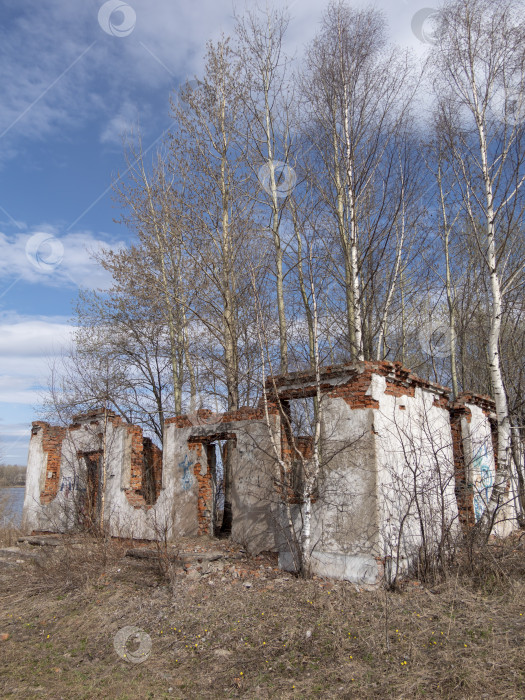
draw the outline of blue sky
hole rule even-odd
[[[169,125],[169,92],[200,71],[206,42],[232,30],[234,9],[241,11],[245,4],[222,0],[114,0],[104,3],[99,0],[2,0],[0,7],[0,239],[0,462],[25,464],[31,421],[38,418],[38,406],[53,357],[67,345],[71,330],[72,303],[79,287],[105,287],[109,280],[90,260],[89,251],[105,246],[124,246],[130,241],[129,233],[113,220],[120,215],[111,198],[112,183],[125,169],[120,135],[139,123],[144,146],[154,152],[155,145]],[[413,17],[429,5],[423,0],[379,0],[374,4],[385,11],[391,23],[392,39],[421,53],[425,48],[422,20]],[[297,0],[287,3],[293,19],[288,37],[289,49],[300,59],[302,47],[316,32],[326,0]]]

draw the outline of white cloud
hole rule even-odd
[[[2,443],[6,441],[7,438],[15,439],[19,439],[28,441],[28,425],[25,423],[13,423],[8,426],[0,424],[0,438],[2,439]]]
[[[226,30],[231,22],[231,0],[202,0],[198,3],[178,3],[176,8],[171,0],[156,0],[154,9],[149,0],[134,0],[130,2],[136,13],[136,25],[129,37],[110,36],[102,30],[98,22],[98,11],[101,3],[74,3],[64,0],[49,0],[45,3],[27,0],[2,13],[2,61],[0,65],[0,133],[3,160],[14,157],[23,141],[43,140],[53,135],[63,139],[94,119],[111,116],[107,138],[119,127],[120,111],[124,96],[134,92],[142,115],[144,106],[156,104],[155,124],[144,124],[155,130],[166,121],[168,92],[187,76],[198,70],[206,41],[221,26]],[[161,115],[157,105],[161,99],[164,106]]]
[[[64,318],[26,318],[13,314],[1,314],[0,319],[0,365],[2,369],[0,376],[0,402],[31,406],[39,402],[41,397],[40,387],[46,386],[50,371],[50,362],[68,346],[75,328]]]
[[[79,232],[60,235],[56,227],[45,225],[29,233],[20,233],[10,236],[0,232],[0,279],[3,278],[4,290],[0,289],[0,294],[7,289],[14,279],[19,279],[32,284],[42,284],[54,287],[64,286],[71,287],[75,286],[105,289],[111,285],[111,276],[93,260],[92,253],[100,253],[104,248],[119,249],[126,246],[122,241],[112,242],[96,237],[92,232]]]
[[[130,133],[137,130],[141,123],[147,122],[147,110],[142,112],[141,119],[139,119],[139,112],[136,106],[127,100],[120,108],[118,113],[112,118],[108,122],[103,129],[99,139],[101,143],[117,146],[120,152],[122,149],[122,141],[123,137],[129,137]]]
[[[28,448],[30,437],[30,433],[31,421],[5,424],[0,424],[0,463],[25,465],[27,460]]]
[[[3,158],[14,157],[21,136],[26,140],[42,139],[52,134],[59,136],[74,132],[90,120],[110,117],[100,139],[105,143],[112,142],[129,120],[127,100],[135,102],[145,127],[156,132],[166,126],[168,91],[201,71],[207,41],[232,32],[235,11],[241,13],[252,4],[227,0],[204,0],[175,3],[171,0],[129,0],[136,14],[136,23],[132,33],[124,37],[110,36],[99,27],[97,15],[101,3],[72,3],[67,0],[49,0],[45,3],[26,0],[13,6],[3,14],[2,59],[0,66],[0,130]],[[288,3],[292,17],[286,47],[300,59],[304,45],[310,41],[318,30],[321,17],[328,0],[296,0]],[[426,46],[414,36],[411,26],[412,16],[426,4],[418,0],[402,0],[396,3],[376,0],[375,6],[384,11],[390,23],[392,39],[421,53]],[[369,4],[363,0],[358,5]]]
[[[41,388],[47,385],[52,360],[68,346],[75,328],[67,323],[67,319],[60,317],[25,317],[12,313],[0,314],[0,411],[2,418],[0,425],[0,459],[24,464],[31,421],[37,419],[35,408],[41,401],[42,395]]]
[[[22,362],[24,358],[37,358],[53,354],[65,345],[69,339],[73,328],[65,318],[53,317],[25,318],[11,313],[0,315],[0,356],[3,369],[7,368],[5,362],[11,359],[17,362]],[[13,379],[12,368],[8,368]]]

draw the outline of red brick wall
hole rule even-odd
[[[366,361],[322,368],[320,375],[320,393],[342,398],[353,408],[378,408],[380,403],[367,394],[374,374],[386,378],[385,394],[399,397],[404,396],[414,397],[416,387],[433,391],[437,396],[436,403],[444,408],[448,408],[449,389],[418,377],[399,363],[384,361]],[[281,400],[287,400],[315,396],[316,392],[315,376],[312,371],[292,373],[269,379],[266,384],[267,391],[271,397],[278,395]],[[341,381],[334,385],[334,380]]]
[[[126,491],[126,496],[129,502],[135,507],[150,506],[156,502],[162,487],[162,451],[148,438],[144,438],[141,427],[126,424],[121,417],[110,411],[106,411],[107,421],[115,427],[125,426],[131,436],[130,486]],[[62,444],[67,432],[81,429],[87,419],[91,418],[90,425],[94,427],[99,426],[103,431],[104,409],[99,409],[74,417],[74,423],[67,428],[52,426],[42,421],[33,422],[33,435],[42,429],[42,444],[43,450],[47,455],[47,467],[45,476],[44,487],[40,495],[40,500],[43,505],[49,503],[57,496],[60,479],[60,468]],[[149,468],[151,472],[147,490],[145,479],[145,471]],[[103,432],[98,434],[102,442]]]
[[[471,419],[471,411],[465,406],[459,403],[454,403],[450,408],[450,418],[452,437],[453,454],[455,477],[455,489],[459,516],[461,524],[465,527],[469,527],[475,525],[475,519],[472,489],[468,483],[467,470],[463,446],[461,423],[463,417],[470,423]]]
[[[404,395],[413,396],[416,387],[428,389],[440,394],[450,394],[450,389],[423,379],[414,374],[400,363],[394,363],[387,361],[366,361],[326,367],[322,368],[320,374],[321,393],[334,392],[336,396],[340,393],[350,395],[354,389],[357,401],[361,400],[366,403],[372,400],[369,396],[362,398],[369,386],[372,374],[383,376],[387,379],[386,393],[399,396]],[[315,374],[311,371],[292,373],[268,379],[266,383],[267,390],[270,394],[275,393],[274,386],[279,396],[284,399],[289,399],[315,395]],[[333,380],[341,378],[341,386],[334,387]],[[287,387],[293,383],[301,386],[292,388]]]
[[[66,429],[62,427],[51,426],[47,423],[42,421],[33,422],[32,434],[36,434],[39,427],[42,431],[42,446],[43,450],[47,455],[47,464],[44,485],[40,495],[40,503],[45,504],[49,503],[57,496],[60,478],[61,453],[62,443],[66,433]]]
[[[263,402],[261,398],[258,408],[248,407],[242,407],[236,411],[231,411],[219,414],[215,414],[211,411],[207,409],[199,409],[196,413],[196,419],[192,420],[186,415],[172,417],[165,420],[165,425],[173,424],[178,428],[184,428],[199,427],[198,420],[202,419],[204,425],[218,425],[223,423],[236,422],[247,420],[260,420],[264,419],[264,411]],[[270,415],[278,412],[277,407],[272,402],[268,407]],[[209,419],[213,416],[213,420]]]
[[[125,490],[127,499],[135,508],[150,507],[157,501],[162,485],[162,451],[148,438],[144,438],[142,430],[139,426],[127,425],[126,427],[131,437],[130,487]],[[153,472],[151,485],[146,483],[148,462]]]
[[[213,534],[213,525],[212,521],[213,511],[213,499],[212,476],[211,471],[208,466],[204,447],[202,442],[198,441],[188,441],[188,448],[193,451],[195,459],[193,467],[194,475],[198,485],[197,511],[198,529],[198,535],[209,534]],[[201,474],[203,460],[206,466],[205,474]]]
[[[327,393],[331,397],[336,397],[344,399],[346,403],[354,409],[375,408],[379,408],[379,402],[366,393],[370,386],[372,378],[372,372],[367,372],[357,376],[348,384],[336,387]]]
[[[467,403],[479,406],[490,421],[495,464],[497,470],[497,427],[491,417],[495,410],[495,405],[492,399],[486,396],[466,392],[459,395],[455,401],[449,405],[453,445],[453,449],[456,483],[456,494],[460,519],[464,526],[469,527],[475,525],[475,519],[472,487],[468,484],[467,469],[463,447],[461,427],[461,419],[465,418],[470,424],[472,415]]]

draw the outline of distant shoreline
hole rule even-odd
[[[0,488],[25,488],[27,481],[27,467],[20,465],[8,465],[2,464],[0,467]]]

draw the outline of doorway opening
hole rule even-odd
[[[92,530],[96,528],[100,514],[100,475],[102,464],[102,453],[98,451],[82,452],[78,454],[83,463],[84,471],[80,476],[85,479],[85,488],[81,490],[83,502],[79,510],[79,514],[81,520],[80,524],[83,529]]]
[[[190,449],[195,450],[196,460],[194,471],[199,485],[198,500],[198,510],[199,534],[211,534],[217,537],[226,538],[231,534],[233,520],[232,501],[232,474],[234,466],[236,443],[236,435],[223,433],[204,437],[191,437],[188,442]]]

